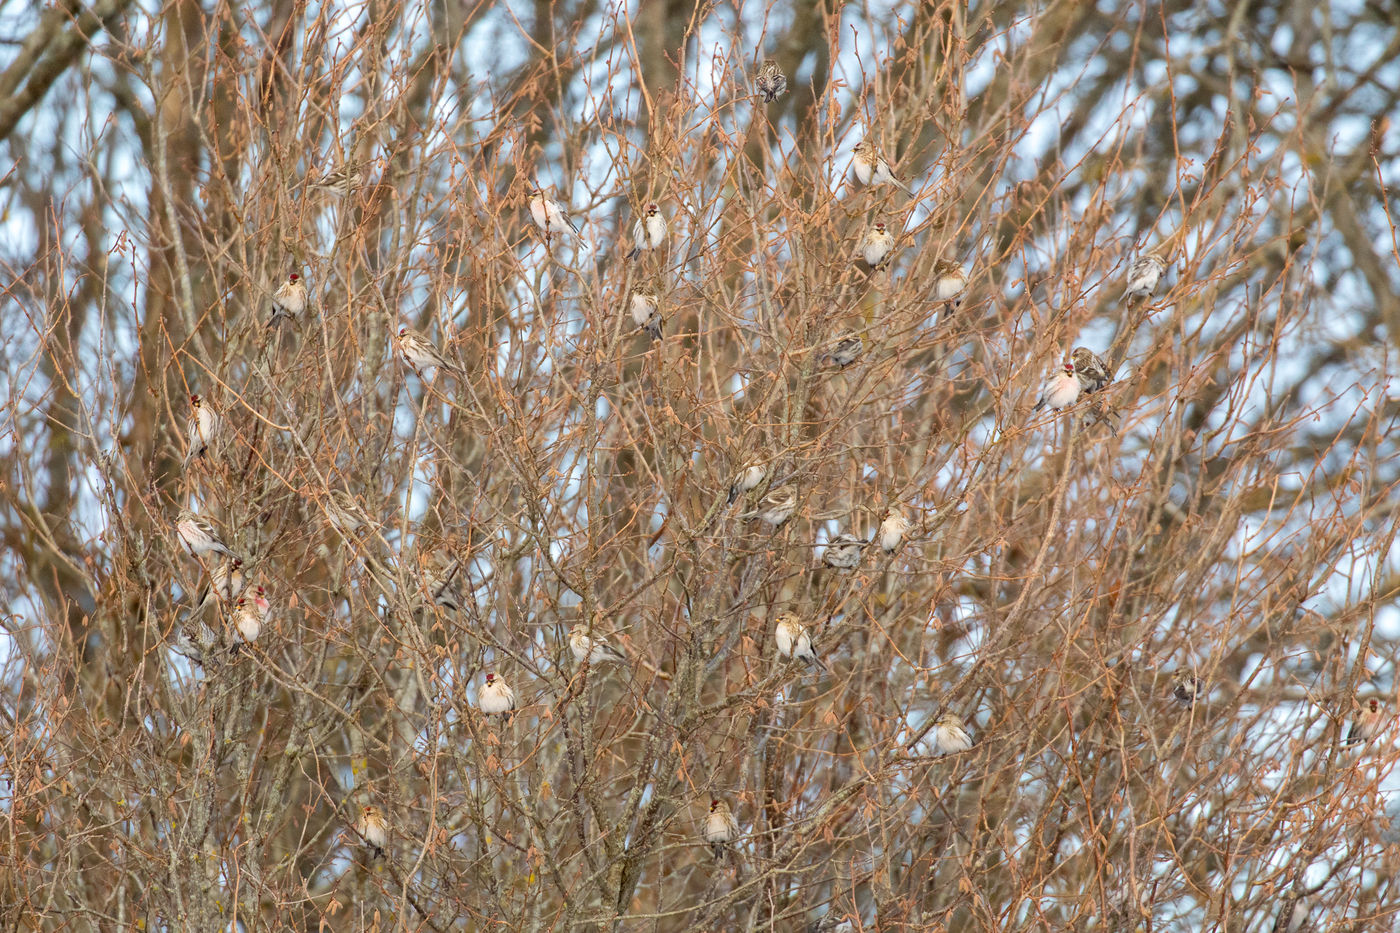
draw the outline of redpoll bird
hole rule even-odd
[[[887,513],[880,525],[878,531],[878,537],[880,548],[886,553],[893,553],[901,544],[905,535],[910,527],[910,521],[899,508],[892,508]]]
[[[895,237],[887,231],[885,222],[879,220],[862,237],[858,249],[860,257],[875,270],[881,269],[889,260],[895,243]]]
[[[493,673],[486,673],[485,678],[485,683],[478,692],[478,706],[484,714],[494,714],[507,713],[513,710],[516,704],[515,695],[512,689],[501,679]]]
[[[732,482],[729,489],[727,504],[732,504],[738,497],[751,491],[761,484],[766,474],[765,466],[761,463],[754,463],[748,465],[741,470]]]
[[[201,611],[206,605],[216,600],[226,604],[232,604],[242,594],[245,584],[242,559],[236,557],[226,557],[218,563],[210,574],[210,578],[201,594],[195,612]]]
[[[648,204],[642,217],[637,220],[632,231],[634,247],[627,255],[628,260],[634,259],[644,250],[652,250],[660,248],[666,240],[668,231],[667,222],[656,203]]]
[[[955,310],[961,302],[961,296],[967,284],[967,274],[962,265],[952,260],[940,260],[935,264],[934,302],[943,302]]]
[[[188,509],[182,509],[176,519],[176,530],[184,546],[191,555],[199,559],[210,554],[220,554],[231,558],[236,556],[220,539],[211,525]]]
[[[854,173],[862,185],[876,185],[889,184],[908,192],[908,186],[896,178],[888,162],[880,153],[874,143],[868,140],[863,140],[853,148],[853,165]]]
[[[934,743],[937,750],[942,754],[953,754],[968,750],[972,747],[973,741],[962,720],[957,715],[950,713],[945,713],[936,721],[934,731]]]
[[[388,839],[388,822],[379,807],[372,805],[367,805],[362,808],[354,827],[355,832],[373,852],[373,858],[382,858]]]
[[[455,373],[456,369],[429,340],[405,325],[401,325],[396,338],[401,353],[410,366],[423,378],[430,378],[433,369],[440,368]]]
[[[742,521],[749,521],[757,518],[772,526],[780,526],[795,514],[797,502],[795,492],[790,489],[772,491],[760,501],[757,508],[739,516]]]
[[[1110,383],[1113,377],[1108,365],[1102,358],[1086,347],[1081,346],[1074,349],[1071,356],[1076,375],[1081,385],[1083,393],[1087,395],[1099,391]]]
[[[823,562],[829,567],[840,570],[848,570],[854,568],[860,564],[862,550],[866,542],[850,533],[842,533],[828,543],[823,553]]]
[[[825,358],[838,367],[843,369],[855,361],[861,354],[864,348],[863,341],[859,336],[846,332],[835,341],[825,354]]]
[[[298,318],[305,310],[307,306],[308,294],[306,286],[297,272],[292,272],[286,281],[276,291],[273,296],[274,313],[268,324],[275,322],[279,317]]]
[[[363,181],[363,175],[360,170],[352,167],[342,167],[328,172],[310,185],[312,190],[321,190],[330,191],[340,194],[347,194],[360,186]]]
[[[1198,677],[1194,674],[1187,674],[1178,678],[1173,686],[1172,697],[1175,702],[1184,707],[1191,707],[1202,693],[1202,685]]]
[[[460,612],[464,601],[463,592],[459,584],[461,560],[444,551],[433,551],[422,564],[421,572],[423,589],[435,605],[451,612]]]
[[[582,238],[578,228],[565,212],[562,206],[554,200],[546,197],[542,189],[536,189],[536,193],[532,197],[529,205],[532,219],[548,240],[554,232],[570,232],[576,237]]]
[[[1129,268],[1127,286],[1121,300],[1149,297],[1156,288],[1166,270],[1166,262],[1158,256],[1150,253],[1138,257]]]
[[[577,663],[583,663],[586,657],[589,664],[595,666],[607,663],[625,663],[626,657],[623,653],[605,640],[601,634],[590,634],[587,625],[580,623],[571,628],[569,634],[569,647]]]
[[[653,341],[661,339],[664,321],[659,310],[659,299],[656,291],[652,286],[642,285],[634,289],[628,301],[628,309],[631,320],[639,329],[643,329]]]
[[[766,59],[761,65],[755,75],[755,88],[767,104],[776,101],[787,89],[787,78],[776,61],[772,59]]]
[[[1376,697],[1368,699],[1362,710],[1354,719],[1348,732],[1345,744],[1352,745],[1368,742],[1376,736],[1383,725],[1384,715],[1380,702]]]
[[[739,830],[738,823],[728,803],[722,800],[712,800],[702,831],[704,840],[708,843],[715,858],[719,859],[723,857],[727,847],[737,837]]]
[[[343,535],[350,535],[370,523],[368,516],[355,497],[345,490],[337,489],[331,491],[324,506],[328,522]]]
[[[1076,375],[1073,363],[1067,362],[1056,375],[1045,385],[1033,411],[1038,412],[1047,406],[1054,410],[1059,411],[1074,404],[1078,400],[1081,390],[1081,383]]]
[[[185,460],[186,466],[193,459],[203,456],[214,442],[222,423],[222,416],[214,405],[197,394],[192,394],[190,398],[190,410],[188,428],[188,448]]]
[[[828,669],[816,655],[809,631],[795,614],[788,612],[779,614],[776,621],[775,640],[779,653],[782,657],[800,660],[824,670]]]
[[[250,644],[258,638],[270,614],[270,603],[267,599],[263,587],[257,585],[250,594],[245,594],[238,599],[233,616],[233,623],[242,644]]]

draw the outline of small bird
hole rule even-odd
[[[825,354],[825,358],[833,364],[842,369],[854,362],[861,354],[864,348],[863,341],[859,336],[847,331],[838,337]]]
[[[367,805],[362,808],[354,827],[355,832],[373,852],[372,858],[383,858],[388,839],[388,822],[379,807],[372,805]]]
[[[766,474],[764,463],[751,463],[743,468],[736,476],[729,488],[727,503],[732,505],[738,497],[751,491],[761,484]]]
[[[344,166],[326,173],[310,185],[311,190],[318,190],[329,191],[340,194],[347,194],[360,186],[363,181],[363,174],[359,169],[348,166]]]
[[[238,598],[232,621],[243,645],[250,644],[258,638],[270,614],[270,603],[267,599],[262,586],[256,586],[251,594],[244,594]]]
[[[936,720],[934,731],[934,743],[937,750],[942,754],[947,755],[969,750],[973,744],[972,739],[960,717],[952,713],[945,713]]]
[[[411,329],[406,325],[401,325],[396,339],[403,357],[421,378],[430,378],[433,370],[439,368],[455,374],[457,370],[429,340]]]
[[[664,321],[659,310],[659,298],[654,287],[647,285],[638,285],[632,292],[628,302],[628,308],[631,319],[638,328],[644,330],[652,340],[661,340]]]
[[[1072,405],[1078,400],[1081,390],[1081,384],[1076,375],[1074,364],[1066,361],[1058,373],[1047,382],[1033,410],[1037,412],[1048,406],[1057,412]]]
[[[296,319],[306,310],[308,298],[307,288],[297,272],[291,272],[288,278],[275,292],[272,299],[274,311],[269,321],[269,327],[281,317]]]
[[[327,521],[342,535],[352,534],[370,523],[368,516],[355,497],[344,489],[336,489],[331,491],[324,505]]]
[[[1349,746],[1367,742],[1374,738],[1382,728],[1384,716],[1379,699],[1373,697],[1367,700],[1362,710],[1354,719],[1348,732],[1345,744]]]
[[[780,489],[769,493],[758,504],[758,508],[740,515],[741,521],[749,521],[756,518],[777,528],[793,516],[796,510],[797,501],[795,492],[790,489]]]
[[[776,60],[772,59],[765,59],[755,74],[755,88],[767,104],[776,101],[787,89],[787,79]]]
[[[486,673],[485,678],[485,683],[478,693],[478,706],[484,714],[508,713],[515,709],[516,701],[514,691],[502,680],[493,673]]]
[[[828,543],[823,553],[823,562],[829,567],[840,570],[851,570],[860,564],[863,546],[867,543],[851,533],[842,533]]]
[[[199,612],[206,606],[216,600],[226,604],[233,604],[242,593],[245,585],[245,579],[243,571],[243,561],[237,557],[225,557],[211,571],[209,580],[200,596],[195,612]]]
[[[860,257],[875,270],[883,268],[891,256],[895,242],[895,237],[887,231],[885,221],[877,221],[862,237],[858,249]]]
[[[635,247],[626,255],[628,260],[634,259],[644,250],[652,250],[660,248],[666,241],[668,230],[666,218],[661,215],[659,205],[655,203],[649,203],[645,209],[643,216],[635,222],[632,232]]]
[[[710,845],[712,853],[717,860],[723,858],[727,847],[737,837],[739,830],[738,823],[727,801],[712,800],[702,831],[704,840]]]
[[[464,601],[463,592],[459,584],[461,565],[460,559],[443,550],[438,550],[430,553],[422,562],[422,577],[423,589],[436,605],[451,612],[461,612]]]
[[[578,623],[571,628],[569,634],[569,647],[576,661],[581,664],[587,659],[588,664],[595,666],[607,663],[626,663],[626,656],[599,634],[590,634],[588,626]]]
[[[1202,693],[1202,685],[1198,677],[1191,672],[1178,678],[1173,686],[1172,697],[1176,703],[1187,708],[1191,707]]]
[[[188,447],[185,463],[186,467],[194,459],[201,457],[209,450],[219,432],[222,425],[222,416],[214,405],[197,394],[191,394],[190,399],[190,411],[188,425]]]
[[[1102,358],[1086,347],[1081,346],[1074,349],[1071,356],[1077,378],[1085,395],[1092,394],[1102,389],[1112,381],[1113,376],[1108,365]]]
[[[1128,274],[1128,285],[1120,300],[1149,297],[1157,287],[1167,267],[1165,261],[1157,255],[1149,253],[1139,256],[1130,266]]]
[[[867,139],[860,142],[853,148],[853,171],[860,183],[867,186],[887,184],[892,185],[906,192],[910,192],[909,187],[895,176],[887,160],[883,157],[874,143]]]
[[[775,640],[779,653],[782,657],[800,660],[827,671],[826,665],[817,657],[809,631],[796,614],[788,612],[778,614],[776,622]]]
[[[188,509],[181,509],[176,520],[176,530],[187,551],[198,559],[210,554],[218,554],[231,558],[236,556],[222,541],[209,523]]]
[[[887,553],[892,553],[898,549],[911,525],[909,520],[900,508],[892,507],[886,514],[878,529],[878,539],[881,550]]]
[[[960,263],[952,260],[940,260],[935,264],[934,301],[944,303],[952,310],[956,310],[961,302],[961,296],[967,284],[967,273]]]
[[[827,913],[812,929],[812,933],[855,933],[855,929],[849,916],[832,913]]]
[[[555,231],[569,231],[577,238],[581,239],[581,235],[577,227],[557,201],[547,197],[542,188],[537,188],[529,203],[530,212],[534,222],[544,234],[547,242]]]

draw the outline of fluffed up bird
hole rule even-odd
[[[546,196],[542,188],[537,188],[529,203],[529,207],[532,219],[548,241],[554,232],[570,232],[577,238],[581,238],[580,232],[575,224],[558,202]]]
[[[824,563],[829,567],[840,570],[850,570],[859,565],[865,541],[850,533],[841,533],[829,542],[824,550],[822,558]]]
[[[909,187],[895,176],[887,160],[883,157],[874,143],[867,139],[857,143],[853,150],[853,171],[860,183],[867,186],[889,184],[909,193]]]
[[[427,338],[412,330],[406,325],[401,325],[396,338],[401,354],[413,369],[419,374],[420,378],[429,379],[433,370],[440,368],[454,374],[458,371]]]
[[[796,614],[788,612],[777,615],[775,634],[775,640],[779,654],[783,657],[803,661],[827,671],[826,665],[817,657],[809,631]]]
[[[864,349],[863,341],[861,337],[850,332],[844,332],[832,344],[823,356],[834,365],[842,369],[850,365],[860,356]]]
[[[862,237],[858,249],[860,257],[875,270],[883,268],[889,260],[895,243],[895,237],[888,232],[886,223],[878,220]]]
[[[757,519],[775,527],[779,526],[792,517],[796,510],[797,501],[795,492],[791,489],[779,489],[771,492],[761,500],[756,508],[739,516],[742,521]]]
[[[732,504],[738,497],[751,491],[761,484],[766,474],[764,463],[752,463],[741,469],[730,485],[728,495],[727,504]]]
[[[382,858],[388,841],[388,822],[379,807],[372,805],[367,805],[362,808],[354,826],[354,831],[372,851],[372,858]]]
[[[961,718],[952,713],[945,713],[939,717],[935,724],[934,733],[935,748],[943,755],[953,754],[969,750],[974,743]]]
[[[1108,365],[1102,358],[1086,347],[1081,346],[1074,349],[1071,356],[1076,375],[1081,385],[1083,393],[1087,395],[1101,390],[1111,382],[1113,377]]]
[[[892,553],[898,549],[911,525],[909,520],[900,508],[892,507],[886,514],[878,529],[878,539],[881,550],[887,553]]]
[[[1037,412],[1046,407],[1059,411],[1077,403],[1082,387],[1072,362],[1065,362],[1058,373],[1047,382],[1033,410]]]
[[[608,663],[626,663],[626,657],[622,652],[611,644],[600,634],[590,634],[588,626],[579,622],[571,628],[569,634],[569,646],[575,661],[581,664],[586,660],[589,665],[596,666]]]
[[[291,272],[286,281],[275,291],[272,299],[274,311],[269,321],[269,327],[282,317],[295,320],[305,311],[308,301],[307,287],[297,272]]]
[[[1148,297],[1154,292],[1166,270],[1166,261],[1154,254],[1148,253],[1140,256],[1131,264],[1128,274],[1128,284],[1120,300]]]
[[[187,508],[180,511],[176,520],[176,529],[180,539],[188,552],[197,559],[211,554],[219,554],[231,558],[236,556],[222,541],[209,523]]]
[[[239,637],[239,644],[248,645],[258,638],[270,615],[270,603],[262,586],[256,586],[250,593],[246,593],[238,598],[232,620],[235,629]]]
[[[1180,706],[1190,708],[1202,692],[1202,685],[1200,679],[1193,673],[1187,673],[1177,678],[1174,684],[1172,694],[1173,700]]]
[[[211,602],[218,601],[227,605],[232,605],[242,593],[245,585],[245,579],[243,569],[243,561],[237,557],[226,557],[215,565],[210,574],[210,578],[200,596],[195,612],[198,612]]]
[[[659,297],[655,288],[649,285],[638,285],[632,292],[628,301],[628,310],[631,319],[638,329],[644,330],[653,341],[661,339],[664,322],[659,309]]]
[[[502,680],[493,673],[486,673],[485,678],[485,683],[478,692],[478,706],[484,714],[499,714],[508,713],[515,709],[516,701],[514,691]]]
[[[185,464],[204,455],[214,443],[222,425],[222,416],[214,405],[197,394],[191,394],[190,399],[190,409],[188,425],[188,446]]]
[[[723,858],[727,848],[737,837],[739,830],[738,823],[727,801],[715,799],[711,803],[702,831],[704,839],[710,846],[715,859]]]
[[[667,220],[660,212],[659,204],[649,203],[641,217],[635,222],[632,232],[634,247],[627,255],[628,260],[634,259],[644,250],[654,250],[659,248],[665,243],[668,232]]]
[[[967,273],[961,264],[953,260],[939,260],[934,266],[934,300],[947,305],[955,311],[961,302],[961,296],[967,285]]]
[[[1366,701],[1360,713],[1356,715],[1348,732],[1345,744],[1349,746],[1371,741],[1381,730],[1384,720],[1384,714],[1379,699],[1372,697]]]
[[[776,60],[772,59],[765,59],[760,66],[755,75],[755,88],[767,104],[776,101],[787,89],[787,79]]]

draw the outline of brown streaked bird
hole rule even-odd
[[[1345,744],[1349,746],[1369,742],[1379,733],[1384,723],[1385,715],[1379,699],[1372,697],[1363,704],[1361,712],[1355,716],[1348,732]]]
[[[839,570],[850,570],[858,566],[861,560],[862,552],[866,542],[852,533],[841,533],[829,542],[823,551],[822,560],[829,567]]]
[[[728,803],[724,800],[714,799],[711,803],[702,831],[704,840],[710,845],[712,853],[716,859],[721,859],[738,835],[739,829],[738,823]]]
[[[1162,258],[1154,254],[1148,253],[1138,257],[1129,268],[1127,286],[1120,300],[1130,300],[1136,298],[1146,298],[1154,292],[1166,270],[1167,264]]]
[[[883,156],[874,142],[864,139],[853,148],[853,170],[858,180],[864,185],[891,185],[911,194],[910,187],[895,176],[888,161]]]
[[[623,653],[615,647],[599,632],[590,633],[588,625],[577,623],[570,630],[568,640],[571,652],[576,662],[582,664],[586,660],[592,667],[608,663],[625,663],[627,659]]]
[[[945,713],[936,720],[934,731],[934,743],[937,750],[944,755],[959,753],[971,749],[973,745],[973,741],[962,719],[953,713]]]
[[[775,632],[775,642],[781,657],[800,660],[827,671],[826,665],[816,655],[812,639],[807,628],[796,614],[791,612],[783,612],[777,616]]]
[[[1193,673],[1188,673],[1176,678],[1172,693],[1173,700],[1180,706],[1188,708],[1192,707],[1202,692],[1202,685],[1200,679]]]
[[[478,706],[484,714],[499,714],[508,713],[515,709],[516,699],[513,690],[501,679],[493,673],[486,673],[485,678],[485,683],[478,692]]]
[[[961,303],[961,297],[967,285],[967,273],[961,264],[953,260],[939,260],[934,266],[934,301],[946,304],[950,310],[956,310]]]
[[[628,311],[631,319],[638,329],[645,331],[652,340],[660,340],[662,337],[664,321],[659,309],[659,298],[656,288],[650,285],[644,284],[634,288],[628,300]]]
[[[247,645],[257,640],[270,615],[270,603],[265,594],[264,588],[260,585],[255,587],[251,593],[246,593],[238,598],[232,621],[240,640],[237,644]]]
[[[201,558],[210,554],[219,554],[230,558],[237,557],[221,540],[210,523],[195,514],[191,509],[180,509],[176,519],[176,529],[182,543],[191,556]]]
[[[188,425],[188,447],[185,462],[186,467],[194,459],[202,457],[214,443],[220,431],[223,420],[218,408],[198,394],[191,394],[190,399],[190,409]]]
[[[858,247],[859,256],[875,271],[882,269],[889,262],[895,243],[895,236],[888,231],[885,221],[876,221],[873,225],[863,236]]]
[[[1081,384],[1084,395],[1092,394],[1099,391],[1112,382],[1113,376],[1107,362],[1087,347],[1079,346],[1072,351],[1071,358],[1074,365],[1075,373]]]
[[[773,59],[765,59],[755,74],[755,87],[765,103],[775,102],[787,90],[787,79],[777,61]]]
[[[397,334],[396,341],[403,357],[421,378],[430,379],[434,370],[441,369],[455,375],[459,373],[457,368],[449,362],[432,342],[406,325],[401,325]]]
[[[841,334],[825,353],[823,357],[839,368],[843,369],[851,364],[860,356],[864,349],[862,337],[848,331]]]
[[[795,492],[791,489],[779,489],[771,492],[760,501],[755,509],[740,515],[740,520],[747,521],[758,519],[775,527],[780,526],[792,517],[796,510],[797,501]]]
[[[732,504],[738,497],[751,491],[761,484],[766,474],[765,465],[761,462],[747,464],[736,476],[729,487],[727,504]]]
[[[555,231],[572,233],[575,238],[582,239],[579,229],[558,202],[546,196],[542,188],[537,187],[535,193],[531,198],[529,204],[530,213],[535,224],[544,233],[547,242]]]
[[[888,554],[898,549],[911,525],[901,508],[894,506],[889,509],[881,523],[878,530],[878,539],[881,550]]]
[[[217,601],[227,605],[233,604],[243,592],[245,581],[243,570],[243,561],[237,557],[226,557],[217,564],[210,574],[210,578],[200,596],[195,612],[198,612],[210,603]]]
[[[361,810],[354,827],[355,832],[372,851],[372,858],[382,858],[388,841],[388,823],[381,809],[374,805],[365,805]]]
[[[272,299],[274,311],[269,323],[270,327],[280,316],[295,320],[305,311],[308,303],[308,289],[297,272],[291,272],[287,280],[275,291]]]

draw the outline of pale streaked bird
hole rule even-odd
[[[887,226],[884,221],[878,221],[863,235],[858,248],[858,252],[861,258],[875,270],[883,268],[890,258],[895,242],[895,237],[887,231]]]
[[[739,829],[737,820],[727,801],[712,800],[702,831],[703,838],[708,843],[715,858],[719,859],[723,857],[727,848],[738,835]]]
[[[1047,382],[1033,410],[1037,412],[1046,407],[1059,411],[1075,404],[1079,398],[1082,387],[1072,363],[1065,362],[1055,376]]]
[[[240,596],[237,601],[232,621],[242,644],[250,644],[257,640],[270,615],[270,603],[262,586],[256,586],[252,591]]]
[[[1133,262],[1128,271],[1128,283],[1121,300],[1148,297],[1154,292],[1166,270],[1167,266],[1164,260],[1155,254],[1148,253],[1140,256]]]
[[[638,329],[644,330],[652,340],[658,340],[662,338],[663,319],[659,309],[659,299],[656,289],[648,285],[639,285],[632,291],[628,303],[629,316]]]
[[[936,722],[934,730],[934,743],[937,750],[944,755],[962,752],[970,749],[974,743],[961,718],[951,713],[944,713]]]
[[[1202,692],[1202,686],[1198,677],[1194,674],[1186,674],[1179,677],[1175,682],[1172,693],[1173,699],[1179,706],[1188,707],[1193,705]]]
[[[891,185],[909,193],[909,187],[895,176],[888,161],[883,157],[874,143],[868,140],[863,140],[853,148],[853,170],[862,185]]]
[[[739,516],[744,521],[759,519],[772,526],[779,526],[792,517],[796,510],[796,493],[790,489],[780,489],[769,493],[758,504],[756,508]]]
[[[812,639],[807,628],[795,613],[785,612],[778,615],[775,630],[775,642],[779,653],[782,657],[800,660],[825,670],[826,666],[816,655]]]
[[[727,504],[732,504],[738,497],[751,491],[759,486],[762,482],[766,472],[763,463],[752,463],[743,468],[736,476],[730,486],[728,494]]]
[[[1111,382],[1113,377],[1108,365],[1102,358],[1086,347],[1075,347],[1071,355],[1076,375],[1080,382],[1083,393],[1087,395],[1101,390]]]
[[[448,362],[435,345],[422,335],[412,330],[406,325],[401,325],[396,338],[399,349],[404,358],[422,378],[429,378],[434,370],[439,368],[455,374],[457,370],[455,366]]]
[[[1379,699],[1372,697],[1365,702],[1360,713],[1356,715],[1347,734],[1345,745],[1354,745],[1370,741],[1380,732],[1384,722],[1385,715]]]
[[[632,250],[626,255],[628,260],[635,259],[642,251],[659,249],[666,241],[668,232],[667,220],[660,212],[659,204],[649,202],[643,214],[634,224],[632,234],[634,245]]]
[[[599,633],[590,633],[587,626],[579,622],[571,628],[569,634],[569,644],[571,652],[576,662],[581,663],[586,659],[590,665],[595,666],[607,663],[626,663],[626,656],[611,644]]]
[[[833,343],[825,354],[825,358],[838,367],[843,369],[855,361],[863,353],[864,345],[861,337],[846,331]]]
[[[381,809],[373,805],[366,805],[361,810],[354,827],[355,832],[372,851],[374,859],[384,857],[384,850],[388,842],[388,823]]]
[[[825,564],[833,569],[844,570],[852,569],[859,565],[865,541],[850,533],[843,533],[838,535],[826,545],[822,559]]]
[[[188,425],[188,446],[185,464],[204,455],[214,443],[222,425],[222,416],[214,405],[197,394],[191,394],[190,399],[190,409]]]
[[[940,260],[935,264],[934,300],[948,305],[954,311],[961,302],[961,296],[967,284],[967,273],[961,264],[952,260]]]
[[[297,272],[291,272],[286,281],[274,292],[273,301],[274,312],[268,324],[274,323],[279,317],[298,319],[308,305],[308,289]]]
[[[243,570],[243,561],[237,557],[226,557],[215,565],[210,574],[210,578],[201,594],[195,612],[201,610],[208,604],[217,600],[227,605],[232,605],[242,593],[245,585],[245,578]]]
[[[880,548],[886,553],[892,553],[898,549],[910,527],[910,522],[901,509],[896,507],[889,510],[879,526],[878,537]]]
[[[484,714],[497,714],[508,713],[514,709],[516,703],[514,691],[501,679],[493,673],[486,673],[485,678],[485,683],[478,692],[478,706]]]
[[[545,234],[547,241],[554,232],[568,232],[581,239],[581,235],[576,225],[558,202],[546,196],[543,190],[537,188],[529,203],[531,217],[538,228]]]
[[[209,523],[188,509],[181,509],[176,520],[176,530],[185,548],[193,557],[200,558],[212,554],[220,554],[231,558],[236,556],[223,542]]]

